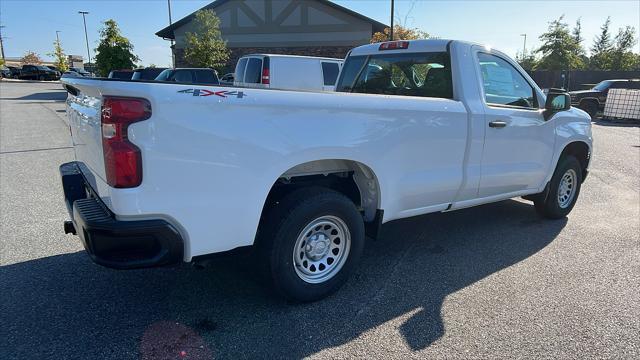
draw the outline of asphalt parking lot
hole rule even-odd
[[[74,159],[63,106],[66,95],[58,83],[0,82],[0,205],[2,230],[0,244],[0,346],[3,358],[17,359],[242,358],[512,358],[640,358],[640,126],[594,122],[595,157],[575,210],[565,220],[553,221],[538,219],[531,204],[517,199],[444,214],[433,214],[385,224],[382,239],[368,242],[360,268],[343,289],[329,298],[313,304],[291,305],[276,299],[257,282],[248,256],[231,256],[215,259],[202,270],[190,266],[118,272],[93,264],[84,252],[77,237],[63,234],[62,225],[67,216],[61,195],[58,165]]]

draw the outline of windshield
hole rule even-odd
[[[47,68],[49,67],[43,66],[35,66],[40,70],[46,70],[48,71],[52,69]]]
[[[599,83],[595,86],[594,86],[593,90],[600,91],[604,91],[608,89],[612,84],[613,82],[609,80],[606,80]]]

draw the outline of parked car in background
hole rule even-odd
[[[168,68],[147,67],[149,68],[142,68],[136,69],[133,71],[132,80],[142,80],[146,81],[155,80],[156,77],[163,71],[167,69]]]
[[[597,113],[604,110],[605,105],[608,93],[610,89],[636,89],[640,90],[640,79],[613,79],[611,80],[606,80],[599,83],[589,90],[575,91],[570,92],[572,106],[577,107],[587,112],[592,118],[596,117]]]
[[[259,88],[271,88],[293,90],[318,90],[333,91],[343,63],[342,59],[286,55],[262,54],[252,54],[240,58],[236,66],[234,85]]]
[[[208,68],[176,68],[174,69],[167,69],[162,72],[156,77],[156,81],[185,83],[200,84],[207,84],[216,85],[220,83],[217,73],[214,69]]]
[[[225,85],[233,85],[234,81],[234,73],[228,73],[226,74],[220,78],[220,84]]]
[[[7,67],[10,71],[10,77],[15,79],[19,78],[21,71],[21,69],[17,67],[11,66],[7,66]]]
[[[3,66],[0,70],[0,76],[3,78],[10,78],[11,76],[11,70],[8,68]]]
[[[81,68],[78,68],[72,67],[68,70],[71,72],[73,72],[83,77],[93,77],[93,74]]]
[[[67,71],[62,74],[61,79],[63,78],[70,77],[84,77],[84,76],[77,72],[73,71]]]
[[[48,68],[48,67],[40,65],[23,65],[19,77],[20,79],[31,80],[39,80],[43,81],[48,80],[58,80],[60,77],[59,73]]]
[[[53,66],[45,66],[51,70],[55,71],[59,79],[62,74],[62,73],[57,67]]]
[[[113,70],[108,74],[108,78],[114,79],[127,80],[131,80],[133,76],[133,70],[128,70],[125,69],[121,70]]]

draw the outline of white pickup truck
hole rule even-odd
[[[584,111],[570,107],[569,95],[552,90],[546,97],[527,74],[509,56],[488,47],[459,41],[417,40],[366,45],[353,49],[346,59],[335,92],[310,92],[168,83],[132,82],[102,79],[66,78],[62,80],[68,91],[67,107],[76,160],[60,166],[66,202],[72,220],[65,222],[65,232],[77,234],[95,263],[118,269],[148,267],[195,261],[206,255],[252,245],[261,264],[260,270],[282,296],[299,301],[312,301],[328,295],[344,283],[361,256],[366,234],[374,238],[382,222],[429,213],[449,211],[521,196],[534,202],[537,213],[548,218],[562,218],[572,210],[586,176],[592,151],[591,119]]]

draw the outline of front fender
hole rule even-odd
[[[561,155],[568,145],[575,142],[582,142],[587,145],[592,159],[593,153],[593,142],[590,116],[584,110],[573,107],[569,110],[555,114],[549,121],[553,121],[556,123],[555,130],[556,139],[554,148],[553,165],[542,187],[543,189],[552,177]]]

